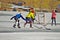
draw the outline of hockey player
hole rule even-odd
[[[29,10],[31,11],[27,14],[26,19],[26,23],[24,24],[24,28],[26,24],[29,23],[30,24],[30,28],[33,28],[32,25],[33,20],[31,19],[34,19],[34,13],[33,15],[32,10]]]
[[[33,24],[35,19],[36,14],[33,8],[30,8],[30,9],[34,16],[34,20],[32,17]]]
[[[13,26],[15,29],[16,27],[15,28],[17,21],[18,23],[17,25],[19,29],[20,27],[19,18],[23,18],[21,19],[25,20],[23,16],[20,14],[22,13],[18,14],[17,14],[11,18],[11,21],[14,17],[15,23]]]
[[[51,20],[52,18],[52,24],[50,25],[53,25],[53,21],[54,21],[56,26],[56,14],[55,10],[52,10],[52,15]]]

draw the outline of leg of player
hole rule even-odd
[[[28,22],[28,18],[26,18],[26,23],[24,24],[24,28],[25,26]]]
[[[53,21],[54,19],[52,17],[52,21],[51,25],[53,26]]]
[[[28,23],[25,23],[24,26],[25,28],[25,25]]]
[[[32,26],[32,22],[33,22],[31,18],[30,18],[29,22],[30,24],[30,28],[34,28]]]
[[[21,28],[20,25],[19,20],[17,20],[18,22],[17,26],[19,27],[17,28]]]
[[[16,28],[16,23],[17,21],[15,19],[15,25],[14,23],[13,27]]]
[[[32,25],[31,21],[30,24],[30,28],[33,28]]]
[[[56,19],[54,19],[55,24],[56,26]]]

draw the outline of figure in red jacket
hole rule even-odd
[[[53,20],[56,26],[56,14],[55,10],[52,10],[52,15],[51,20],[52,18],[52,24],[50,25],[53,25]]]

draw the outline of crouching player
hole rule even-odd
[[[22,27],[20,27],[19,18],[23,18],[21,19],[25,20],[23,16],[22,17],[21,13],[19,14],[14,15],[16,16],[11,17],[11,21],[13,18],[15,21],[15,25],[14,23],[13,27],[16,28],[16,24],[18,21],[17,27],[20,28]]]
[[[33,15],[32,10],[29,10],[31,11],[27,14],[26,19],[26,23],[24,24],[24,28],[26,24],[29,23],[30,24],[30,28],[33,28],[32,25],[34,17],[34,13]]]

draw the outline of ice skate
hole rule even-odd
[[[15,26],[17,25],[15,24],[14,23],[13,27],[16,28]]]
[[[21,28],[19,22],[17,26],[19,27],[17,28]]]

